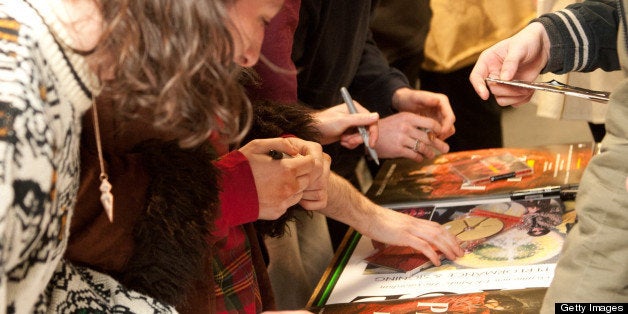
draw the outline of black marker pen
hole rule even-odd
[[[286,154],[286,153],[275,150],[269,150],[268,154],[271,158],[275,160],[279,160],[285,158],[293,158],[293,156]]]
[[[512,172],[508,173],[499,175],[493,176],[490,177],[490,182],[498,181],[499,180],[503,180],[515,177],[516,176],[516,172]]]
[[[529,189],[512,192],[510,196],[511,200],[529,200],[546,198],[559,196],[561,192],[561,186],[547,186],[549,187],[535,188]]]

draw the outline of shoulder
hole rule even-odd
[[[36,52],[38,44],[35,28],[40,27],[32,20],[27,11],[34,14],[33,10],[21,1],[1,1],[0,6],[0,116],[4,130],[2,134],[9,143],[16,143],[19,136],[26,132],[21,129],[44,122],[43,112],[44,106],[43,98],[47,89],[43,85],[46,70],[42,67],[43,62]],[[37,135],[37,127],[27,132]]]

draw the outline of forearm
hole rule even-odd
[[[569,6],[564,10],[544,15],[534,20],[543,24],[550,38],[550,59],[545,70],[557,73],[565,73],[573,71],[589,72],[597,68],[601,68],[607,71],[619,69],[616,40],[619,20],[617,9],[614,1],[590,1],[583,3],[577,3]]]
[[[335,173],[331,173],[328,185],[328,202],[326,207],[319,211],[329,217],[349,225],[363,234],[368,233],[373,217],[379,208],[362,194],[352,185],[345,179]]]
[[[335,174],[330,175],[328,205],[320,211],[327,216],[347,224],[351,226],[362,234],[374,240],[384,243],[394,245],[409,246],[422,252],[436,265],[440,265],[440,260],[435,250],[440,250],[451,260],[463,255],[463,251],[458,244],[457,239],[438,223],[422,219],[417,219],[408,215],[376,205],[363,195],[343,178]]]

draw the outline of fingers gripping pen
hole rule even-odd
[[[369,134],[364,126],[357,126],[358,130],[364,142],[364,144],[369,154],[378,166],[379,164],[379,160],[376,152],[369,144]],[[340,91],[343,99],[347,106],[350,114],[356,114],[357,110],[350,95],[348,91],[345,87],[341,87]]]

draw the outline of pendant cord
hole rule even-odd
[[[104,160],[103,156],[102,145],[99,122],[97,108],[96,98],[93,95],[92,100],[93,124],[97,150],[100,167],[100,173],[99,177],[101,184],[99,188],[101,192],[101,196],[100,199],[108,218],[110,222],[113,222],[114,215],[113,212],[113,206],[114,198],[111,192],[112,186],[108,180],[108,176],[105,170]]]
[[[93,102],[92,106],[93,118],[94,131],[95,137],[98,156],[100,167],[100,175],[99,177],[101,181],[109,178],[105,170],[104,159],[103,157],[102,146],[99,123],[96,100],[93,96]]]

